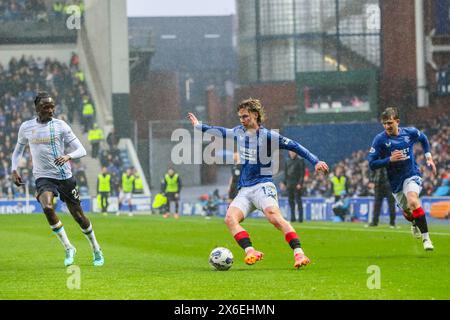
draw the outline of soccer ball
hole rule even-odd
[[[209,264],[214,268],[217,270],[221,271],[225,271],[231,268],[232,264],[233,264],[234,260],[232,252],[228,249],[223,247],[217,247],[211,251],[209,258]]]

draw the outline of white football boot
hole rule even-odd
[[[427,251],[433,251],[434,249],[434,247],[430,239],[424,239],[423,242],[424,249]]]

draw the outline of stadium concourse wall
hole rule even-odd
[[[303,207],[305,214],[305,220],[320,221],[332,221],[334,216],[332,209],[334,202],[333,198],[311,197],[305,197],[303,200]],[[31,199],[27,202],[27,198],[20,198],[13,200],[0,200],[0,214],[17,214],[42,213],[42,209],[37,200]],[[356,197],[351,199],[348,217],[353,216],[364,222],[371,221],[374,202],[374,197]],[[206,204],[200,201],[194,202],[185,202],[181,201],[180,206],[182,216],[206,216],[203,206]],[[151,206],[151,197],[139,195],[133,195],[133,209],[135,213],[149,214],[152,211]],[[438,204],[450,204],[450,197],[421,197],[422,206],[429,218],[433,205]],[[82,197],[81,200],[82,207],[85,212],[100,212],[96,197]],[[288,219],[289,217],[289,205],[286,197],[279,198],[279,204],[283,214]],[[220,217],[224,217],[228,206],[228,202],[220,202],[216,205],[218,209],[215,215]],[[108,212],[118,212],[118,197],[109,197],[109,203]],[[56,212],[68,212],[66,205],[62,201],[57,201],[56,208]],[[381,213],[381,218],[385,217],[389,217],[388,206],[386,200],[384,200]],[[265,216],[259,211],[255,211],[249,215],[253,218],[260,218]],[[397,216],[402,216],[401,210],[397,208]]]
[[[83,48],[85,48],[86,62],[90,65],[91,71],[95,70],[95,75],[96,85],[100,87],[104,102],[97,107],[106,109],[101,113],[104,115],[112,115],[115,129],[119,136],[126,138],[130,138],[132,125],[130,118],[129,98],[130,90],[129,63],[128,34],[128,24],[126,0],[85,0],[86,15],[85,16],[85,28],[81,32],[81,40]]]

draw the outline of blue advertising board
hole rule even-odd
[[[303,200],[304,219],[314,221],[332,221],[334,217],[332,207],[334,203],[334,198],[306,197]],[[40,204],[34,199],[27,200],[22,198],[13,200],[0,200],[0,214],[10,214],[43,213]],[[371,220],[373,212],[374,201],[373,197],[359,197],[350,199],[349,213],[348,216],[352,216],[361,221],[367,222]],[[205,203],[201,202],[185,202],[181,201],[180,206],[182,215],[206,215],[204,208]],[[137,197],[133,198],[135,203],[133,207],[134,211],[151,213],[151,205],[149,197]],[[450,197],[421,197],[422,206],[428,216],[430,213],[431,205],[436,202],[446,201],[450,201]],[[85,212],[99,212],[96,198],[82,197],[81,202],[82,207]],[[290,220],[290,210],[287,198],[283,197],[279,199],[279,205],[284,217]],[[229,204],[226,202],[217,202],[217,210],[213,215],[224,217]],[[67,206],[62,201],[58,200],[55,208],[57,212],[68,212]],[[381,218],[389,216],[388,207],[386,200],[384,200],[381,211]],[[254,211],[248,217],[259,218],[264,217],[263,213],[259,211]],[[112,207],[113,211],[117,211],[117,198],[112,198]],[[402,214],[398,207],[396,215],[401,216]]]
[[[40,204],[36,199],[32,198],[27,202],[27,199],[23,198],[19,198],[12,200],[0,200],[0,214],[9,214],[32,213],[41,213],[43,212]],[[81,205],[84,212],[88,212],[92,211],[92,203],[90,197],[81,197]],[[69,212],[66,205],[63,201],[58,200],[55,207],[56,212]]]
[[[334,216],[332,208],[334,202],[334,198],[306,197],[303,200],[304,219],[315,221],[332,221]],[[361,221],[366,222],[370,221],[373,213],[374,197],[358,197],[350,199],[349,215],[354,217]],[[184,215],[206,215],[203,209],[204,203],[198,202],[194,203],[186,202],[181,202],[181,213]],[[431,206],[434,202],[446,201],[450,201],[450,197],[421,197],[422,206],[429,217]],[[290,210],[287,198],[279,198],[279,205],[284,216],[289,220],[290,216]],[[217,211],[214,215],[224,217],[228,206],[227,202],[219,202]],[[385,199],[382,205],[380,217],[389,217],[388,205]],[[252,217],[265,217],[260,211],[255,211],[248,216]],[[401,210],[397,207],[396,215],[402,216]]]

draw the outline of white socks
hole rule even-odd
[[[82,231],[85,235],[88,240],[89,240],[91,247],[93,251],[99,251],[100,249],[100,247],[96,239],[92,226],[92,224],[91,223],[87,229],[82,229]]]
[[[245,248],[246,255],[249,251],[253,251],[256,250],[252,247],[249,247]]]
[[[66,250],[73,247],[69,240],[65,231],[63,225],[61,221],[60,220],[57,224],[53,225],[50,226],[53,231],[56,235],[62,244],[65,249]]]
[[[430,240],[429,233],[427,232],[428,233],[423,233],[421,234],[423,242],[425,240]]]
[[[302,248],[297,248],[295,249],[294,250],[294,255],[299,254],[305,255],[304,254],[304,250],[303,252]]]

